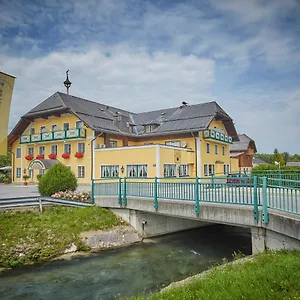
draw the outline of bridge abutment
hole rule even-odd
[[[133,226],[142,237],[147,238],[181,231],[205,226],[212,225],[212,223],[173,217],[169,216],[156,214],[152,213],[129,209],[123,209],[110,209],[113,213],[121,217],[126,221]]]

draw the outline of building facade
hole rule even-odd
[[[223,175],[235,170],[237,164],[231,167],[230,145],[238,139],[235,127],[231,118],[216,102],[212,102],[188,106],[182,105],[178,107],[141,113],[130,112],[95,102],[62,93],[57,92],[24,115],[9,135],[8,141],[13,153],[13,182],[22,182],[23,175],[29,175],[33,182],[37,182],[37,175],[42,174],[54,163],[60,162],[69,167],[78,179],[78,183],[90,183],[91,179],[126,177],[141,178],[157,177],[162,178],[175,178],[204,177],[212,174]]]
[[[230,155],[232,159],[237,159],[238,169],[241,172],[249,173],[252,169],[253,165],[253,161],[254,155],[257,151],[256,146],[254,140],[245,134],[239,134],[238,137],[238,141],[233,142],[230,146]]]

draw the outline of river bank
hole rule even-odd
[[[300,299],[300,287],[299,283],[300,277],[300,250],[292,250],[288,251],[269,252],[241,259],[235,262],[212,268],[204,272],[178,282],[175,282],[160,291],[147,296],[132,297],[125,299],[138,300],[142,300],[146,299],[151,300],[168,300],[217,299],[223,300],[232,299],[247,299],[251,300],[264,299]]]
[[[47,261],[55,258],[67,253],[79,251],[97,251],[125,246],[142,240],[132,227],[127,225],[125,221],[117,217],[111,211],[98,207],[76,208],[57,206],[46,207],[42,213],[36,210],[26,211],[16,211],[0,212],[0,268],[4,269],[24,265],[29,265],[38,262]]]

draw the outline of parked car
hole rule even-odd
[[[249,176],[246,174],[228,174],[227,177],[227,184],[234,185],[249,185],[251,184],[251,180]]]

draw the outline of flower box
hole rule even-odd
[[[44,155],[38,155],[37,154],[36,159],[44,159]]]
[[[62,154],[62,158],[66,159],[70,158],[70,153],[68,152],[66,152]]]
[[[83,157],[83,153],[81,152],[76,152],[74,156],[77,158],[82,158]]]
[[[52,153],[48,155],[49,159],[56,159],[57,155],[58,154]]]
[[[30,161],[34,158],[33,157],[32,155],[29,155],[25,156],[25,159],[29,161]]]

